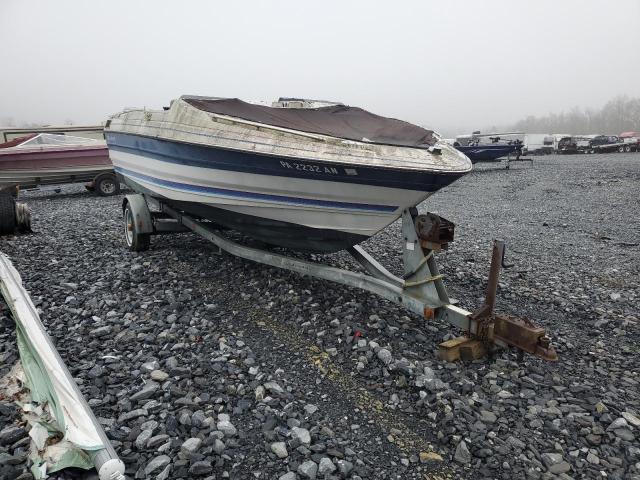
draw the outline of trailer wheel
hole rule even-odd
[[[112,196],[120,193],[120,186],[115,175],[113,174],[104,174],[97,177],[94,182],[95,190],[100,196]]]
[[[624,151],[624,146],[619,146],[618,148],[618,152],[621,153],[625,152]]]
[[[129,250],[138,252],[148,250],[150,246],[150,233],[139,233],[137,230],[136,224],[134,220],[135,217],[131,206],[128,202],[124,211],[124,226],[125,240],[129,249]]]
[[[628,145],[624,147],[626,148],[624,149],[626,153],[632,152],[631,151],[631,146]]]
[[[16,210],[14,198],[9,194],[0,194],[0,234],[10,234],[14,232],[16,227]]]

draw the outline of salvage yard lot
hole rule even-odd
[[[153,238],[151,251],[139,254],[126,251],[122,236],[121,197],[97,198],[77,186],[65,186],[61,195],[46,191],[24,193],[21,198],[34,210],[34,234],[1,238],[0,249],[13,260],[61,354],[125,463],[130,478],[256,478],[289,480],[308,478],[416,479],[431,478],[550,478],[555,474],[577,478],[627,478],[640,475],[640,313],[640,154],[627,154],[536,157],[534,163],[516,163],[507,171],[495,165],[479,165],[471,174],[427,200],[419,209],[432,211],[456,223],[456,241],[437,257],[451,296],[469,310],[481,305],[487,278],[491,240],[500,237],[507,243],[506,261],[515,265],[501,274],[497,311],[530,318],[546,328],[561,358],[556,364],[503,351],[490,360],[445,365],[435,357],[436,345],[455,332],[447,325],[426,323],[405,310],[367,293],[214,253],[213,247],[191,233]],[[400,227],[396,223],[363,245],[394,272],[401,267]],[[3,317],[0,322],[0,374],[5,374],[17,358],[12,321]],[[0,477],[17,478],[27,464],[0,465]],[[5,401],[0,419],[0,431],[15,421]],[[351,266],[346,254],[325,256],[332,265]],[[20,449],[0,442],[0,451],[19,456]]]

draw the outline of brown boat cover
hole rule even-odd
[[[351,140],[393,145],[425,148],[434,145],[436,141],[431,131],[401,120],[379,116],[357,107],[338,105],[316,108],[280,108],[251,104],[238,99],[226,99],[192,96],[182,96],[183,100],[199,110],[243,119],[259,123],[300,131],[325,135]]]

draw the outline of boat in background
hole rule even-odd
[[[619,138],[626,141],[628,138],[632,141],[636,141],[640,140],[640,132],[628,131],[627,132],[623,132],[617,136],[619,137]]]
[[[15,187],[30,188],[45,185],[81,182],[90,184],[100,195],[112,195],[119,192],[119,185],[116,179],[106,143],[100,140],[56,134],[40,133],[25,136],[0,144],[0,189],[5,190]]]
[[[470,135],[461,135],[456,138],[453,144],[454,147],[469,157],[472,163],[485,162],[499,162],[502,158],[514,156],[517,160],[522,153],[524,133],[516,132],[482,134],[478,131]]]
[[[156,198],[184,212],[241,232],[270,244],[306,251],[333,252],[348,248],[372,236],[399,218],[405,209],[416,206],[432,194],[471,170],[471,163],[466,156],[435,138],[433,132],[403,121],[378,116],[361,109],[337,103],[317,107],[313,101],[284,98],[277,108],[251,104],[239,100],[210,97],[182,96],[163,111],[128,110],[110,117],[105,126],[105,136],[116,173],[122,181],[136,191]]]
[[[89,138],[97,140],[104,140],[104,134],[102,125],[72,125],[50,126],[14,127],[0,127],[0,143],[4,143],[19,138],[42,133],[72,136],[74,137]]]

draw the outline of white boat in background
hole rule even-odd
[[[358,108],[337,104],[315,108],[270,107],[246,103],[236,99],[184,96],[172,102],[169,108],[161,111],[127,110],[112,117],[105,125],[105,136],[116,172],[122,181],[138,192],[159,198],[176,208],[272,244],[298,249],[327,252],[345,249],[372,236],[397,219],[405,208],[416,206],[435,192],[471,170],[471,161],[451,146],[438,141],[431,131],[402,121],[378,116]]]

